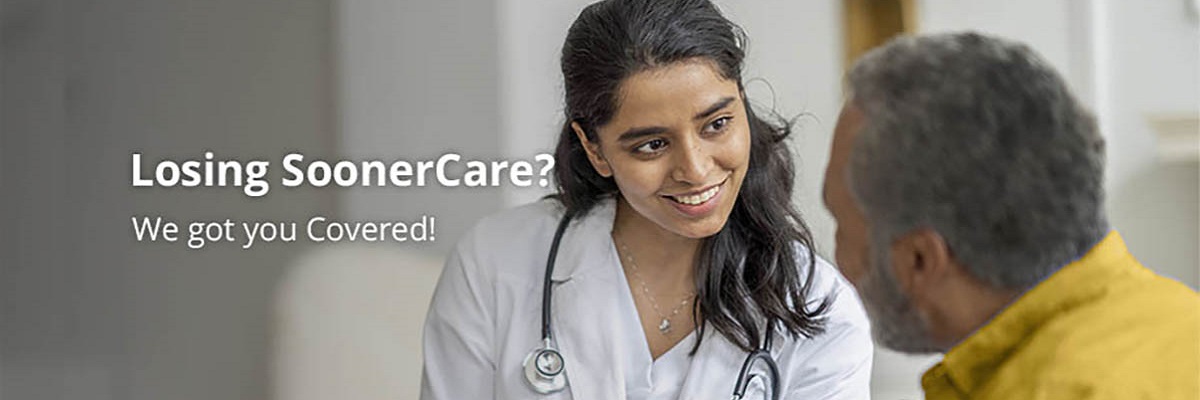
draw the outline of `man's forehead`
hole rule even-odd
[[[851,145],[858,129],[861,127],[862,113],[854,103],[847,101],[841,111],[834,132],[833,142],[822,189],[822,199],[827,204],[833,204],[834,197],[846,189],[846,175],[845,166],[848,161]]]
[[[830,156],[831,167],[840,167],[848,161],[850,151],[854,140],[862,126],[864,120],[864,116],[861,110],[851,102],[847,102],[843,107],[837,122],[834,133],[832,154]]]
[[[847,101],[843,106],[840,113],[836,129],[838,134],[852,139],[864,121],[865,116],[862,110],[853,101]]]

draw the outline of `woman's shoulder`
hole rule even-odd
[[[459,247],[475,245],[508,247],[525,243],[534,243],[545,252],[566,212],[566,207],[557,198],[546,197],[537,201],[501,211],[480,219],[460,240]],[[567,232],[568,237],[582,233],[589,237],[603,231],[605,235],[610,230],[615,208],[615,204],[612,198],[604,198],[583,212],[574,214]]]
[[[505,276],[517,277],[521,280],[536,275],[543,267],[556,227],[565,210],[559,201],[552,199],[544,199],[534,202],[503,210],[480,219],[459,238],[448,260],[469,273],[492,282]]]
[[[479,219],[459,240],[455,249],[460,252],[494,252],[505,249],[516,250],[521,243],[540,242],[541,236],[552,236],[554,227],[563,214],[564,209],[558,200],[546,198],[519,206],[503,210]]]
[[[790,375],[802,377],[796,382],[789,384],[788,397],[804,397],[825,396],[835,392],[837,398],[869,398],[868,391],[874,351],[869,320],[855,289],[841,274],[836,267],[818,255],[813,254],[812,279],[807,296],[810,310],[827,300],[828,306],[823,317],[823,332],[811,338],[796,338],[787,337],[778,357],[782,368]],[[797,257],[800,264],[807,270],[809,251],[801,246]]]
[[[479,235],[488,236],[503,235],[507,236],[540,231],[543,227],[556,224],[566,210],[559,201],[551,198],[544,198],[539,200],[496,212],[478,220],[465,236]]]
[[[824,333],[814,338],[814,342],[831,341],[857,341],[865,343],[869,348],[870,323],[857,292],[836,267],[825,259],[801,244],[797,244],[797,261],[806,274],[810,264],[812,268],[812,279],[807,292],[808,309],[813,309],[827,300],[828,306],[825,316]],[[814,259],[811,264],[808,262],[810,256]],[[807,277],[802,275],[802,279]]]
[[[812,279],[808,293],[809,302],[818,301],[828,296],[836,296],[845,291],[850,291],[852,299],[846,299],[857,301],[857,295],[853,293],[853,288],[836,267],[803,243],[794,243],[796,263],[801,271],[801,279],[806,278],[811,266]]]

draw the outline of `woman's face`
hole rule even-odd
[[[673,233],[690,238],[702,238],[716,234],[725,224],[734,205],[747,170],[750,150],[750,131],[744,104],[736,81],[723,78],[710,62],[693,61],[676,63],[639,72],[627,78],[619,87],[617,103],[619,107],[611,121],[597,130],[597,142],[588,142],[576,124],[574,128],[584,144],[593,166],[600,175],[613,177],[624,199],[642,217]]]

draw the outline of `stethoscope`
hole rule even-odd
[[[524,374],[527,382],[534,391],[541,394],[550,394],[563,390],[567,385],[565,374],[565,362],[563,356],[553,346],[551,323],[552,275],[559,246],[563,235],[573,215],[566,213],[560,221],[552,241],[545,270],[542,309],[542,345],[528,354],[523,361]],[[761,347],[749,353],[744,361],[738,376],[732,396],[732,400],[741,400],[750,382],[754,379],[766,380],[770,389],[771,399],[776,400],[780,399],[780,377],[777,365],[770,355],[772,336],[770,332],[773,326],[768,323],[766,336]],[[751,372],[756,363],[765,364],[767,373]]]

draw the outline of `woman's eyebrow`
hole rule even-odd
[[[632,140],[647,136],[664,133],[668,130],[666,127],[656,126],[642,127],[632,128],[619,135],[617,141],[622,142]],[[714,103],[706,109],[694,116],[694,120],[700,120],[708,117],[732,103],[737,98],[733,97],[724,97]]]
[[[618,137],[618,141],[621,142],[637,139],[645,136],[649,136],[663,133],[669,130],[665,127],[657,126],[651,126],[649,127],[631,128],[623,133]]]
[[[726,97],[719,100],[713,104],[703,111],[697,114],[694,119],[698,120],[706,118],[727,106],[735,100],[735,97]]]

